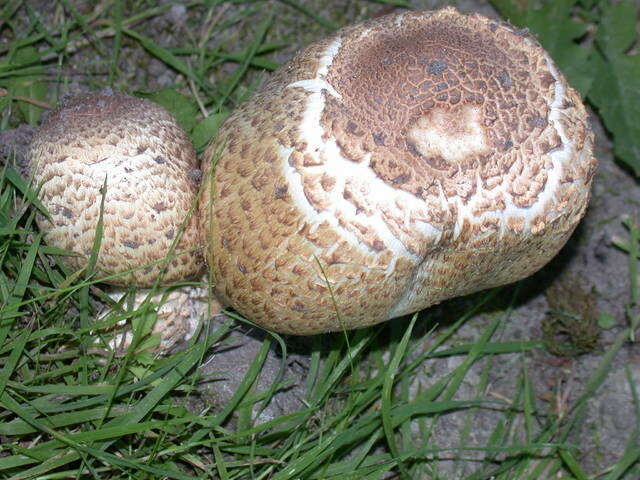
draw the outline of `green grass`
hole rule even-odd
[[[636,417],[630,420],[627,446],[618,460],[598,473],[586,473],[581,460],[586,453],[575,442],[583,428],[589,403],[611,371],[613,362],[640,322],[635,310],[640,301],[638,274],[640,227],[636,218],[624,221],[630,235],[615,242],[628,255],[631,286],[627,308],[629,325],[603,355],[578,398],[559,413],[540,400],[531,377],[530,353],[545,346],[538,340],[511,341],[502,339],[519,292],[516,286],[475,296],[471,306],[444,325],[425,330],[434,313],[374,328],[316,338],[309,354],[309,368],[299,410],[263,423],[256,422],[258,415],[291,380],[282,376],[263,392],[256,385],[270,348],[280,352],[284,367],[288,343],[275,333],[267,337],[230,400],[222,405],[201,392],[206,379],[198,368],[212,352],[225,348],[225,335],[236,325],[233,313],[228,322],[190,342],[187,349],[160,359],[149,350],[148,324],[156,315],[148,302],[138,309],[128,308],[129,297],[96,324],[97,301],[109,302],[92,272],[69,272],[60,260],[64,253],[44,244],[34,222],[37,211],[44,212],[32,190],[12,168],[2,168],[0,180],[0,479],[124,478],[307,479],[449,478],[440,467],[444,459],[456,460],[456,478],[517,480],[561,478],[578,480],[636,478],[640,475],[640,403],[631,370],[626,369]],[[92,59],[83,78],[91,88],[109,85],[149,96],[173,111],[200,149],[231,109],[250,95],[265,70],[274,70],[279,63],[270,58],[292,39],[272,37],[271,32],[287,20],[282,12],[299,17],[327,33],[342,19],[307,2],[283,2],[278,14],[256,16],[265,2],[189,1],[191,33],[180,48],[167,47],[153,38],[148,24],[175,5],[115,0],[81,12],[71,0],[52,1],[51,17],[22,1],[9,1],[0,6],[0,31],[9,40],[0,45],[0,85],[8,93],[0,97],[1,129],[39,123],[42,102],[54,104],[69,82],[69,67],[78,51]],[[172,87],[152,92],[131,80],[133,51],[161,62],[176,74]],[[489,371],[505,358],[516,359],[515,387],[510,399],[486,396]],[[123,319],[137,326],[132,344],[124,354],[115,354],[104,346],[114,328]],[[498,418],[483,445],[471,443],[475,415],[490,411]],[[454,413],[463,420],[458,443],[451,447],[439,432],[443,420]],[[457,359],[453,368],[431,375],[429,384],[416,387],[414,378],[445,358]],[[471,344],[458,341],[460,329],[471,321],[483,331]],[[507,307],[478,315],[498,295],[510,297]],[[464,381],[480,372],[472,398],[461,398]],[[368,7],[405,2],[365,2]]]

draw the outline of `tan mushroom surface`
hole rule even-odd
[[[187,222],[184,222],[194,205],[200,183],[197,157],[190,140],[168,111],[151,101],[106,90],[102,92],[75,96],[64,102],[46,118],[30,145],[28,157],[35,185],[40,186],[40,198],[50,213],[50,219],[40,214],[36,221],[47,243],[76,254],[64,258],[71,269],[78,270],[86,266],[92,250],[101,209],[102,188],[106,181],[103,215],[103,233],[96,268],[98,277],[111,276],[107,283],[151,287],[162,273],[161,284],[194,277],[203,269],[203,259],[196,211]],[[172,252],[171,245],[181,235]]]
[[[104,184],[103,232],[93,279],[125,288],[106,288],[107,293],[118,302],[131,286],[149,287],[200,278],[204,268],[201,238],[195,205],[200,184],[200,171],[196,153],[188,137],[171,114],[157,103],[105,89],[101,92],[77,95],[66,100],[43,121],[28,150],[28,158],[35,185],[40,187],[39,197],[51,216],[38,215],[37,222],[46,242],[76,255],[61,257],[74,272],[85,268],[91,255],[100,215]],[[152,332],[160,335],[159,352],[166,352],[176,344],[188,340],[196,330],[199,322],[210,313],[218,313],[217,304],[208,301],[206,288],[185,285],[168,291],[139,289],[131,305],[137,309],[147,298],[157,306],[157,319]],[[128,349],[133,336],[120,330],[109,344],[118,350]],[[107,308],[97,316],[103,318],[112,311]]]
[[[509,25],[477,15],[462,15],[451,7],[438,11],[395,14],[348,27],[310,46],[272,76],[256,94],[227,119],[205,154],[206,188],[200,207],[204,233],[209,240],[209,265],[219,300],[261,325],[284,333],[307,334],[366,326],[428,307],[445,299],[516,281],[538,270],[563,247],[585,211],[596,164],[592,154],[593,138],[581,100],[534,37]]]

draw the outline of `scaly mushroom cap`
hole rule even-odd
[[[112,279],[108,282],[121,285],[134,283],[142,287],[151,286],[161,272],[165,262],[159,262],[172,253],[170,249],[196,199],[199,186],[199,172],[194,148],[171,114],[153,102],[106,90],[100,93],[78,95],[68,100],[46,118],[30,145],[28,158],[36,185],[41,185],[40,198],[52,216],[50,220],[40,215],[37,222],[47,244],[77,253],[64,259],[72,269],[80,269],[86,265],[92,250],[101,207],[101,189],[106,179],[107,185],[103,216],[103,235],[96,267],[100,275],[119,274],[135,268],[146,267]],[[197,216],[195,212],[184,230],[162,277],[162,284],[196,275],[202,266]]]
[[[394,14],[340,30],[330,37],[310,46],[273,76],[251,100],[240,107],[224,124],[207,152],[208,163],[217,161],[214,178],[200,211],[210,243],[210,265],[220,299],[261,325],[286,333],[303,334],[361,327],[415,311],[453,297],[516,281],[538,270],[563,247],[585,210],[596,162],[592,155],[593,138],[579,95],[571,89],[549,56],[532,36],[479,15],[464,16],[451,7],[438,11]]]

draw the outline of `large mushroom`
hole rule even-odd
[[[72,270],[85,269],[92,253],[99,219],[102,211],[103,231],[95,269],[96,277],[112,285],[150,287],[198,277],[203,271],[202,244],[195,206],[200,180],[197,157],[190,140],[170,113],[156,103],[105,89],[103,92],[77,95],[69,98],[47,117],[34,137],[27,152],[27,160],[41,199],[51,216],[38,215],[37,222],[46,242],[74,254],[63,258]],[[163,345],[168,346],[195,329],[196,316],[202,309],[199,300],[204,292],[195,287],[170,292],[159,314],[156,330],[163,335]],[[142,292],[136,302],[141,302],[147,292]],[[117,299],[122,292],[112,292]]]
[[[348,27],[310,46],[272,76],[250,101],[240,106],[223,125],[206,152],[205,192],[200,206],[203,231],[209,240],[208,259],[218,298],[261,326],[287,333],[307,334],[366,326],[418,310],[453,297],[520,280],[544,266],[566,242],[585,211],[596,164],[592,154],[593,138],[581,100],[534,37],[509,25],[477,15],[463,15],[451,7],[438,11],[395,14]]]

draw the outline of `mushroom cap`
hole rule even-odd
[[[394,14],[345,28],[310,46],[272,76],[258,92],[227,119],[205,154],[204,171],[217,164],[200,203],[204,234],[209,240],[208,256],[219,299],[258,324],[285,333],[308,334],[366,326],[421,309],[453,297],[516,281],[540,269],[565,244],[586,209],[596,162],[592,155],[593,140],[583,103],[533,36],[477,14],[466,16],[450,7],[437,11]]]
[[[189,210],[193,208],[199,188],[199,173],[196,154],[191,142],[170,113],[154,102],[107,90],[103,92],[77,95],[67,100],[47,117],[32,140],[27,156],[35,184],[40,186],[40,198],[50,214],[50,219],[39,214],[37,221],[47,243],[77,254],[63,258],[70,268],[79,269],[87,265],[91,253],[101,209],[101,191],[106,178],[106,191],[103,214],[103,235],[96,267],[97,273],[102,276],[122,274],[110,279],[109,284],[151,286],[162,273],[161,284],[192,277],[201,271],[203,262],[196,211],[184,226]],[[171,252],[171,247],[177,235],[181,235],[170,259],[162,262]],[[132,273],[121,274],[136,268]]]

